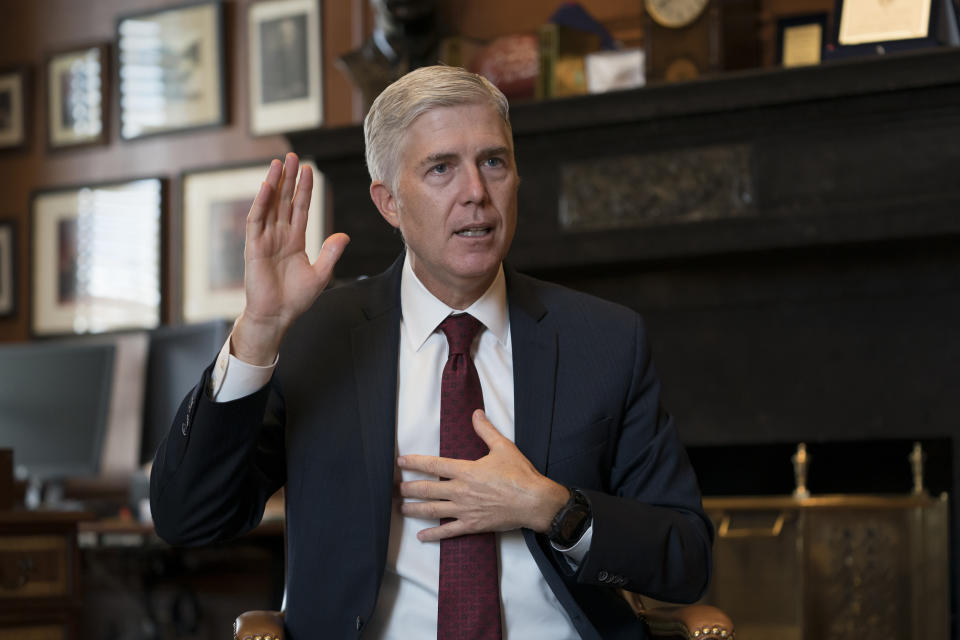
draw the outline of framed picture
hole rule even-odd
[[[243,283],[245,230],[246,217],[269,165],[265,162],[260,164],[189,172],[182,176],[182,205],[183,253],[182,274],[183,296],[183,321],[190,323],[219,318],[234,319],[241,313],[245,302]],[[306,251],[311,261],[317,257],[325,235],[324,202],[324,179],[312,162],[304,161],[314,172],[314,183],[306,233]]]
[[[118,85],[121,137],[126,140],[195,128],[221,125],[226,122],[223,23],[223,6],[216,1],[171,8],[121,17],[117,24]]]
[[[880,54],[940,45],[960,45],[960,37],[958,33],[956,8],[952,0],[835,0],[835,38],[825,50],[825,57],[834,58]]]
[[[819,64],[822,59],[823,48],[826,43],[827,13],[819,13],[799,16],[793,16],[779,19],[777,23],[777,38],[776,63],[785,67],[803,66]]]
[[[28,73],[25,68],[0,71],[0,150],[21,148],[26,146],[28,129],[26,120],[28,111],[26,103],[28,92]]]
[[[319,0],[271,0],[251,4],[248,14],[249,41],[250,45],[249,78],[250,131],[255,136],[317,127],[323,122],[322,88],[322,62]]]
[[[32,304],[31,329],[34,335],[101,332],[116,329],[157,327],[161,318],[162,227],[164,185],[162,179],[151,178],[116,183],[43,191],[34,194],[31,207],[32,243]]]
[[[0,317],[12,316],[16,309],[17,260],[16,255],[16,227],[14,221],[0,221]]]
[[[56,54],[49,57],[46,67],[48,146],[52,149],[106,143],[106,114],[109,101],[107,87],[108,46],[101,44]]]

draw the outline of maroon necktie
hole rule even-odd
[[[441,540],[438,613],[438,640],[499,640],[501,636],[499,585],[496,539],[494,533],[477,533]],[[440,457],[475,460],[487,454],[489,449],[472,427],[472,413],[484,407],[479,377],[470,352],[475,337],[483,325],[475,318],[467,314],[448,316],[439,326],[446,336],[449,344],[449,356],[442,373],[440,433]]]

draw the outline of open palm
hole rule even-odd
[[[246,305],[234,331],[232,345],[235,356],[254,364],[265,364],[264,360],[271,361],[285,332],[292,322],[309,307],[331,279],[334,266],[350,238],[340,232],[327,238],[316,261],[312,265],[305,251],[305,234],[314,177],[309,167],[303,167],[298,184],[296,179],[299,163],[296,154],[289,153],[283,164],[274,159],[247,217],[245,253],[245,285]]]

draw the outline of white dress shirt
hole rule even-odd
[[[408,257],[403,266],[401,285],[401,323],[398,368],[397,419],[397,455],[412,454],[439,455],[441,373],[448,355],[447,339],[437,328],[441,321],[455,311],[434,297],[414,274]],[[387,563],[375,613],[365,629],[364,636],[389,640],[436,639],[440,542],[420,542],[415,535],[419,530],[438,525],[437,521],[402,516],[399,506],[402,498],[395,498],[391,515]],[[499,559],[503,631],[504,639],[546,638],[572,640],[580,636],[543,577],[525,543],[520,529],[496,534]],[[484,408],[490,422],[506,437],[514,441],[514,395],[512,350],[505,281],[502,266],[495,280],[481,298],[466,310],[486,326],[475,342],[473,356],[483,390]],[[229,355],[229,338],[211,377],[211,394],[222,403],[254,392],[268,381],[275,365],[256,368]],[[592,527],[572,549],[563,550],[573,567],[586,555],[592,536]],[[395,475],[405,481],[432,477],[395,467]]]

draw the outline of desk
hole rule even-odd
[[[82,522],[79,528],[80,564],[85,605],[80,621],[81,638],[95,640],[110,638],[150,638],[156,640],[205,640],[226,637],[236,616],[243,611],[254,609],[275,609],[280,606],[284,577],[283,527],[279,521],[267,521],[249,533],[233,541],[196,548],[175,548],[160,540],[151,526],[120,520]]]
[[[79,638],[80,590],[79,558],[77,544],[77,525],[81,520],[92,518],[90,514],[78,513],[12,511],[0,511],[0,640],[74,640]]]

